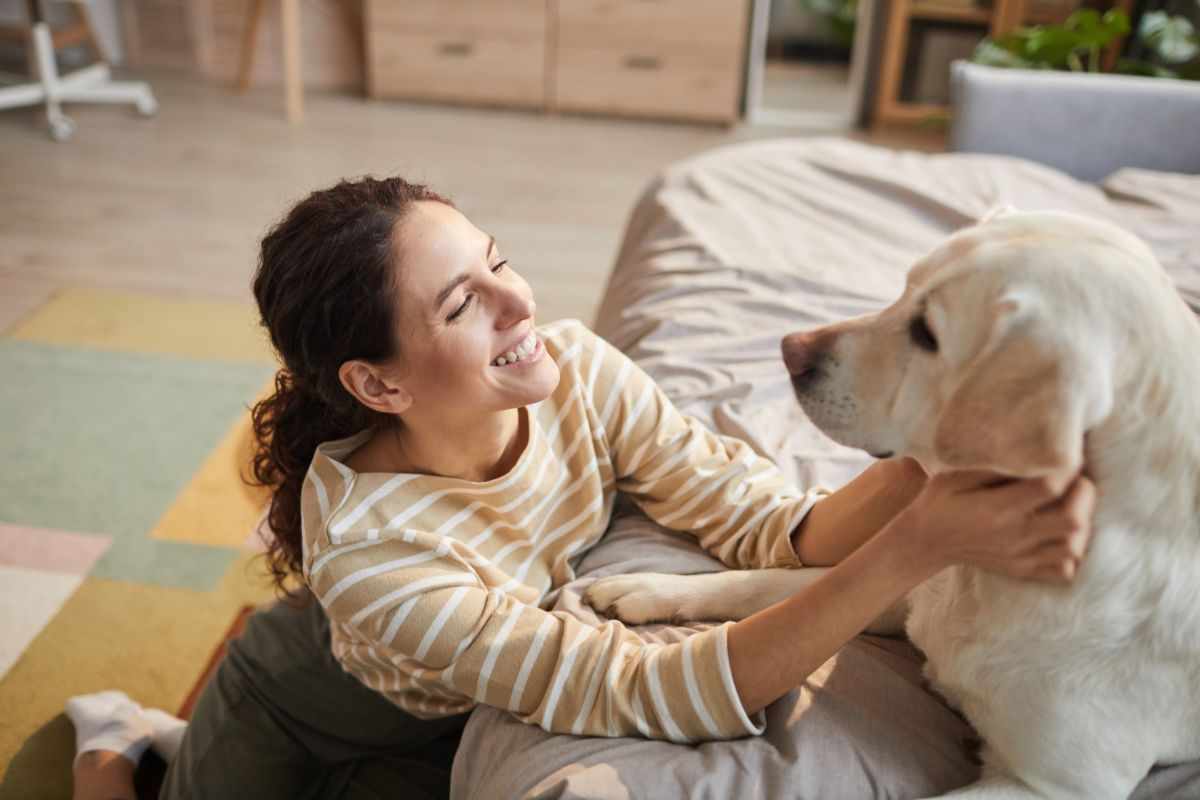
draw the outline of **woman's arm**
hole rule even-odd
[[[935,571],[932,561],[920,559],[894,543],[900,535],[891,529],[870,540],[818,580],[786,600],[731,625],[727,636],[730,666],[737,691],[748,715],[752,715],[803,682],[807,677],[898,600]]]
[[[1095,488],[1084,478],[1077,478],[1060,500],[1061,486],[1045,479],[996,484],[996,477],[972,473],[960,473],[933,477],[915,500],[878,533],[819,579],[788,599],[731,625],[727,640],[731,674],[747,714],[753,714],[801,682],[874,619],[918,584],[951,564],[968,564],[1022,579],[1062,582],[1071,580],[1089,539]]]
[[[831,566],[842,561],[883,528],[919,494],[928,478],[916,460],[905,458],[880,461],[873,464],[852,481],[814,505],[792,533],[792,545],[804,566]]]
[[[469,547],[449,537],[412,529],[383,531],[363,527],[343,531],[337,543],[324,540],[305,577],[332,622],[332,650],[345,670],[410,713],[443,716],[467,710],[476,702],[513,712],[519,719],[550,732],[595,736],[641,736],[680,742],[733,738],[760,732],[744,712],[729,669],[726,628],[714,628],[669,644],[647,642],[616,620],[590,625],[562,611],[549,612],[484,582],[481,575],[502,576]]]
[[[617,490],[628,497],[659,525],[695,536],[703,548],[727,565],[739,569],[801,566],[792,545],[792,534],[813,505],[826,494],[820,489],[801,490],[788,480],[772,461],[757,454],[746,441],[716,434],[697,419],[680,412],[665,393],[642,368],[595,334],[581,330],[583,350],[576,366],[597,428],[602,429],[607,452],[598,452],[598,462],[611,462]]]

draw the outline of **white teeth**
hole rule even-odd
[[[530,355],[536,351],[537,345],[537,338],[535,333],[532,333],[524,340],[512,351],[508,351],[494,360],[493,364],[497,366],[504,366],[508,364],[514,363]]]

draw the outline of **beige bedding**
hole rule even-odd
[[[1003,157],[898,153],[837,139],[760,142],[715,151],[670,168],[650,185],[634,210],[598,315],[596,330],[644,366],[679,406],[721,432],[745,439],[803,485],[839,486],[864,467],[867,456],[834,444],[819,434],[795,405],[779,356],[779,339],[786,333],[879,309],[899,294],[908,265],[947,234],[1002,202],[1024,209],[1068,209],[1112,219],[1148,239],[1192,306],[1200,309],[1200,178],[1125,170],[1098,187],[1033,164]],[[549,735],[490,708],[474,711],[454,764],[454,798],[910,798],[948,790],[975,777],[970,728],[921,684],[919,656],[903,641],[863,636],[850,644],[804,684],[768,709],[764,736],[688,747],[629,738],[609,739]],[[661,530],[629,507],[618,507],[609,535],[576,566],[580,578],[547,601],[588,621],[596,617],[578,601],[581,590],[599,575],[640,571],[695,572],[722,569],[687,537]],[[1200,764],[1157,769],[1138,790],[1137,798],[1200,798]],[[660,642],[688,635],[685,627],[643,626],[643,636]]]

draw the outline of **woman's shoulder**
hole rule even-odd
[[[609,343],[577,319],[562,319],[538,327],[538,332],[547,351],[561,368],[572,365],[578,368],[581,364],[601,361],[624,360],[625,356]]]
[[[564,318],[540,325],[537,330],[545,345],[552,354],[563,351],[578,343],[594,340],[596,336],[581,320],[570,318]]]

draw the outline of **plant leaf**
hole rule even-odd
[[[996,67],[1036,69],[1044,66],[1031,61],[990,39],[985,39],[976,46],[971,58],[973,62]]]

